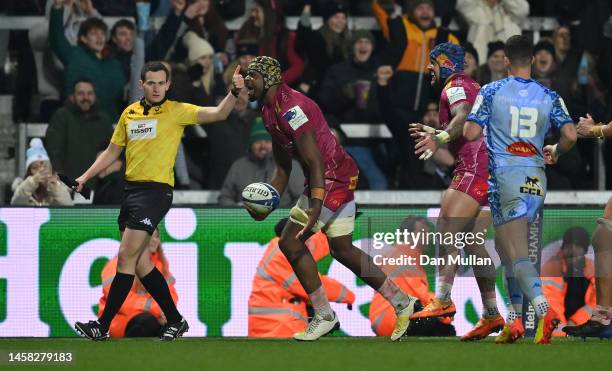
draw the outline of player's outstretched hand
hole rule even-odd
[[[596,125],[595,122],[591,116],[587,112],[587,117],[580,117],[580,119],[577,127],[576,128],[578,135],[589,138],[594,136],[593,133],[593,129]]]
[[[409,131],[410,135],[417,143],[419,142],[427,136],[427,134],[435,135],[436,133],[436,129],[432,127],[419,123],[412,123],[408,126],[410,126]]]
[[[419,160],[427,160],[432,157],[434,153],[438,150],[438,142],[434,138],[433,134],[426,134],[415,146],[415,154],[420,155]]]
[[[544,159],[546,164],[551,165],[553,165],[557,163],[558,159],[557,144],[553,145],[546,145],[543,150]]]
[[[232,90],[240,92],[244,87],[245,85],[244,81],[244,77],[240,74],[241,67],[242,66],[238,65],[235,70],[232,79]]]

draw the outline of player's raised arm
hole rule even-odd
[[[240,65],[238,65],[234,73],[232,80],[232,88],[225,98],[215,107],[201,107],[198,112],[197,119],[197,124],[207,124],[225,120],[233,110],[238,96],[240,92],[244,87],[244,79],[240,72]]]
[[[81,192],[85,183],[90,179],[94,177],[100,173],[100,172],[108,167],[119,158],[120,155],[124,148],[111,142],[108,146],[90,167],[87,171],[75,180],[79,185],[76,191]]]
[[[308,215],[308,222],[301,231],[297,234],[296,238],[300,238],[304,233],[311,230],[319,218],[325,196],[325,190],[324,163],[313,131],[307,131],[296,140],[296,146],[301,158],[303,159],[309,171],[309,178],[310,198],[309,209],[306,211]]]
[[[273,142],[273,156],[276,164],[276,168],[274,172],[271,180],[271,184],[279,193],[281,195],[283,194],[287,186],[292,169],[292,161],[288,154],[280,147],[277,143]]]

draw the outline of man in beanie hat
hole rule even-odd
[[[272,136],[274,157],[278,166],[270,183],[280,194],[284,193],[292,168],[292,158],[298,160],[305,174],[307,187],[290,213],[290,220],[284,228],[279,245],[311,300],[315,313],[306,330],[294,335],[295,340],[312,341],[331,332],[339,326],[338,318],[331,308],[317,271],[317,266],[304,242],[316,232],[322,230],[328,238],[332,255],[340,262],[354,272],[391,302],[398,316],[392,340],[398,340],[407,330],[416,299],[405,294],[374,264],[371,257],[351,243],[356,211],[354,196],[358,175],[357,165],[338,142],[332,133],[319,107],[308,97],[290,88],[282,81],[280,65],[276,59],[260,55],[249,65],[245,82],[250,98],[263,103],[262,114],[265,127]],[[263,220],[267,215],[261,215],[249,210],[254,219]],[[366,275],[362,267],[369,267]]]
[[[551,306],[560,317],[561,324],[558,328],[557,336],[566,336],[560,330],[566,325],[571,326],[582,325],[589,320],[596,304],[595,286],[595,274],[593,261],[585,256],[590,244],[590,238],[588,232],[583,227],[571,227],[565,231],[559,252],[544,263],[541,270],[543,290]]]
[[[497,81],[506,77],[507,73],[506,66],[504,63],[505,52],[504,54],[505,43],[501,41],[488,43],[487,58],[486,63],[480,66],[477,75],[479,84],[484,85],[494,81]]]
[[[265,127],[261,118],[257,118],[251,129],[248,142],[249,149],[247,155],[235,161],[231,166],[223,183],[218,200],[220,206],[231,206],[240,205],[242,200],[242,192],[247,185],[256,182],[266,182],[270,180],[276,168],[276,164],[272,155],[272,139]],[[290,175],[287,192],[283,194],[279,207],[285,208],[293,206],[303,191],[304,177],[303,173],[299,170],[299,166],[295,166]]]
[[[24,180],[17,178],[13,181],[12,188],[14,192],[13,196],[11,200],[11,205],[22,206],[72,206],[73,202],[71,198],[69,190],[64,184],[60,182],[51,165],[49,157],[40,138],[33,138],[26,153],[26,176]]]
[[[410,132],[417,142],[415,154],[425,161],[432,156],[440,145],[448,143],[448,147],[456,161],[453,179],[442,200],[437,229],[440,233],[482,232],[489,226],[491,219],[487,194],[488,166],[486,148],[482,138],[474,142],[468,142],[462,137],[465,120],[471,109],[480,88],[476,82],[463,72],[464,66],[464,51],[461,46],[450,43],[438,44],[431,52],[429,68],[432,76],[431,82],[432,86],[443,86],[439,104],[439,130],[420,124],[411,124]],[[478,340],[502,329],[505,323],[497,308],[495,285],[495,267],[492,263],[488,265],[473,265],[484,308],[484,314],[474,329],[462,337],[461,341]],[[413,314],[413,318],[452,316],[455,312],[455,307],[450,297],[457,266],[451,263],[450,257],[457,257],[460,251],[452,245],[444,245],[441,253],[449,263],[439,268],[436,298],[431,301],[421,312]],[[483,245],[475,244],[466,248],[467,253],[487,261],[491,260]]]

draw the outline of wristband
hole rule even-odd
[[[442,131],[435,136],[440,143],[444,144],[449,142],[450,138],[450,137],[449,133],[445,131]]]
[[[591,130],[591,134],[596,138],[604,138],[603,130],[605,125],[601,124],[600,125],[594,126]],[[597,134],[598,133],[600,134]]]
[[[240,89],[236,89],[232,88],[230,91],[231,94],[236,98],[238,98],[240,91]]]
[[[323,188],[318,188],[311,188],[310,193],[310,197],[314,199],[318,199],[322,201],[324,200],[325,196],[325,189]]]

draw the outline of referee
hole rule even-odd
[[[116,160],[125,147],[126,153],[126,185],[118,220],[121,239],[116,274],[111,285],[106,306],[98,320],[85,323],[77,322],[74,327],[81,336],[94,340],[106,340],[111,322],[126,298],[137,275],[145,288],[161,307],[167,320],[161,339],[171,342],[189,329],[187,322],[179,313],[173,301],[164,277],[151,262],[145,250],[151,236],[172,204],[174,180],[173,169],[178,147],[185,127],[189,125],[211,123],[225,120],[233,109],[240,91],[244,86],[244,78],[239,74],[240,66],[234,72],[231,91],[217,107],[202,107],[166,99],[166,94],[170,86],[169,70],[160,62],[149,62],[142,68],[140,84],[144,92],[144,99],[130,105],[123,111],[108,147],[85,173],[75,180],[78,184],[77,191],[81,191],[84,184]]]

